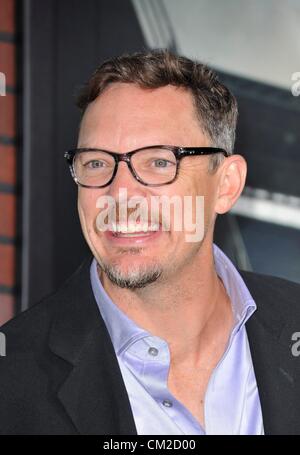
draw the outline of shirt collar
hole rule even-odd
[[[107,328],[113,344],[115,351],[118,355],[138,340],[152,335],[151,333],[140,327],[113,303],[103,287],[98,275],[96,258],[94,258],[91,265],[90,271],[90,275],[93,292],[98,306]],[[234,325],[233,332],[238,331],[247,321],[256,309],[256,305],[245,283],[235,267],[228,257],[214,243],[213,250],[216,272],[221,279],[231,301],[235,323]]]
[[[93,292],[101,314],[104,320],[113,344],[116,353],[119,354],[137,340],[152,335],[144,329],[138,326],[134,321],[127,317],[125,313],[117,307],[110,298],[104,289],[98,274],[96,258],[94,258],[91,265],[90,272],[91,281]]]
[[[217,275],[220,277],[223,283],[231,302],[235,324],[235,329],[237,330],[246,323],[246,322],[256,309],[256,304],[239,272],[230,260],[217,245],[213,244],[213,250],[215,266]]]

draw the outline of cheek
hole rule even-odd
[[[208,176],[208,177],[202,179],[202,181],[198,181],[196,187],[196,195],[203,196],[204,198],[204,208],[205,220],[207,221],[213,215],[215,211],[216,193],[216,187],[215,182],[212,177]]]
[[[87,189],[79,189],[78,198],[78,210],[81,223],[88,227],[90,229],[91,225],[96,217],[99,210],[96,205],[97,205],[97,197],[92,192]]]
[[[186,183],[184,191],[183,191],[182,187],[180,188],[182,196],[191,196],[190,202],[192,215],[189,210],[190,216],[191,224],[200,223],[204,222],[204,229],[207,230],[207,227],[211,224],[211,220],[213,219],[215,211],[215,197],[214,188],[213,182],[206,178],[202,178],[198,176],[193,176],[193,178],[190,178],[190,182]]]

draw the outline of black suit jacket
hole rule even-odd
[[[89,269],[92,258],[88,258],[59,290],[1,327],[0,331],[6,334],[7,357],[0,357],[0,434],[101,434],[105,435],[120,434],[128,435],[137,434],[129,400],[111,340],[94,298],[90,282]],[[300,357],[293,357],[291,350],[293,332],[300,332],[300,285],[281,279],[245,272],[241,273],[258,307],[246,325],[262,408],[265,434],[300,434]]]

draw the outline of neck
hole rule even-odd
[[[115,304],[131,319],[138,325],[148,331],[153,335],[164,339],[168,344],[173,362],[180,363],[189,358],[195,365],[208,349],[213,351],[227,339],[232,323],[232,314],[230,302],[223,285],[215,270],[213,257],[212,244],[207,248],[202,247],[197,256],[179,273],[165,281],[156,282],[142,289],[135,290],[121,289],[111,283],[103,272],[99,274],[105,290]]]

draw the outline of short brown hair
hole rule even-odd
[[[83,114],[89,103],[93,101],[106,89],[109,84],[118,82],[136,84],[145,89],[154,89],[169,85],[186,88],[192,93],[198,118],[204,132],[210,138],[212,146],[223,148],[229,153],[233,153],[235,138],[235,132],[238,112],[236,100],[228,88],[219,81],[215,72],[207,66],[199,62],[191,60],[183,56],[176,55],[167,50],[154,50],[154,51],[126,54],[107,60],[97,68],[79,94],[77,104]],[[212,155],[210,170],[215,169],[224,155]]]

